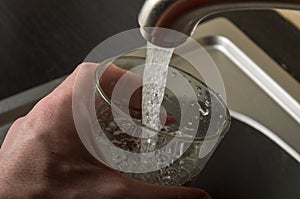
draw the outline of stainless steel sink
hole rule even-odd
[[[230,22],[223,18],[218,18],[200,26],[195,32],[194,37],[197,40],[205,47],[217,65],[221,73],[225,84],[228,106],[233,117],[247,123],[263,133],[290,153],[300,162],[300,91],[300,84],[279,66],[264,52],[259,48],[236,27]],[[216,93],[218,88],[215,88]]]
[[[233,118],[231,128],[204,169],[196,179],[191,184],[191,186],[202,188],[206,190],[216,199],[276,199],[299,198],[300,194],[300,169],[299,162],[293,158],[289,154],[273,141],[256,129],[236,119]]]
[[[231,112],[233,119],[231,128],[205,169],[191,185],[204,188],[216,198],[244,198],[277,198],[300,198],[300,155],[300,84],[280,67],[264,52],[227,19],[218,18],[198,27],[193,37],[202,44],[216,63],[222,75],[225,85],[228,106]],[[218,92],[217,88],[213,89]]]
[[[207,189],[215,198],[300,198],[300,150],[300,84],[280,67],[264,52],[234,25],[225,18],[217,18],[199,26],[193,35],[194,39],[200,42],[216,63],[223,77],[227,96],[227,102],[233,118],[232,126],[229,131],[204,170],[191,185]],[[64,79],[63,77],[54,81],[1,101],[0,102],[0,135],[4,136],[11,123],[17,118],[25,114],[37,101],[48,93]],[[217,92],[218,88],[212,88]]]

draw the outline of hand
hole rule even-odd
[[[0,151],[0,198],[105,198],[178,198],[199,199],[210,198],[207,193],[199,189],[194,189],[183,187],[176,187],[158,186],[140,182],[130,179],[107,167],[92,157],[82,144],[77,134],[73,120],[72,113],[72,95],[76,74],[80,67],[91,67],[95,68],[97,64],[85,63],[79,66],[64,82],[51,93],[40,101],[36,105],[26,116],[15,121],[8,133]]]

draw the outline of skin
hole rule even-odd
[[[59,86],[51,93],[36,104],[36,106],[25,116],[14,122],[9,131],[0,150],[0,198],[98,198],[109,199],[140,198],[144,199],[163,198],[172,198],[205,199],[210,198],[208,194],[202,190],[183,187],[175,187],[159,186],[140,182],[130,179],[107,167],[92,157],[82,144],[76,132],[72,114],[72,95],[76,74],[81,67],[96,67],[96,64],[88,63],[83,63]],[[110,75],[117,74],[120,72],[114,69]]]

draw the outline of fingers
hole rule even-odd
[[[116,102],[119,102],[125,99],[129,100],[130,115],[134,118],[138,119],[142,119],[142,112],[141,108],[142,102],[142,87],[143,83],[141,78],[129,71],[123,69],[113,64],[109,64],[105,69],[101,75],[99,82],[101,87],[108,98]],[[176,123],[176,119],[170,116],[163,112],[161,112],[160,117],[161,121],[165,121],[166,124]],[[125,107],[126,110],[129,107]]]
[[[201,190],[182,187],[170,187],[153,185],[122,178],[118,176],[113,179],[109,173],[110,169],[101,167],[99,162],[95,159],[85,150],[84,146],[79,144],[80,142],[78,137],[74,136],[76,131],[73,119],[72,110],[72,102],[73,90],[76,78],[79,71],[83,74],[92,74],[98,64],[87,63],[83,63],[60,85],[51,93],[39,102],[26,117],[19,121],[12,130],[18,132],[19,125],[26,123],[27,129],[21,132],[36,134],[35,133],[43,134],[43,141],[48,145],[38,142],[42,140],[30,139],[30,144],[23,147],[32,146],[28,153],[32,159],[25,158],[30,161],[27,165],[32,165],[32,163],[43,158],[47,160],[46,163],[54,157],[55,161],[63,157],[64,163],[68,163],[69,159],[71,164],[90,171],[90,166],[96,170],[93,176],[102,175],[97,178],[97,183],[99,188],[97,192],[104,192],[115,186],[118,180],[124,181],[126,186],[118,189],[122,192],[107,192],[101,196],[109,197],[118,193],[125,196],[121,198],[140,198],[150,199],[154,198],[171,199],[210,199],[209,195],[205,192]],[[108,84],[112,82],[116,82],[125,72],[121,69],[113,66],[111,71],[105,75],[106,79],[103,84],[108,88],[108,92],[114,89],[114,83],[111,88]],[[76,190],[82,187],[84,180],[76,175],[74,178],[80,182],[80,186],[74,187]],[[137,79],[128,78],[128,85],[133,84]],[[90,164],[84,165],[82,159],[87,160]],[[43,166],[39,163],[33,168],[40,168]],[[6,144],[8,148],[14,149],[13,145]],[[11,140],[16,139],[16,136],[11,136]],[[43,152],[49,149],[50,153]],[[116,195],[116,198],[120,198],[120,195]],[[140,94],[136,96],[140,99]],[[89,183],[86,186],[91,187]],[[102,187],[106,184],[108,187]],[[70,177],[69,174],[64,176]],[[140,107],[140,100],[138,104]]]
[[[149,197],[146,198],[155,198],[174,199],[211,199],[211,197],[205,192],[199,189],[195,189],[183,187],[159,187],[160,190],[156,191],[158,192],[153,192],[153,190],[147,194]]]
[[[97,64],[91,63],[82,63],[75,69],[73,73],[68,76],[59,86],[48,95],[37,103],[33,109],[29,113],[25,118],[31,118],[36,126],[41,126],[45,129],[47,127],[53,131],[57,130],[64,131],[73,131],[74,133],[75,128],[73,120],[72,109],[72,98],[73,90],[76,78],[78,72],[89,73],[87,72],[91,70],[95,70]]]
[[[166,186],[161,186],[144,183],[137,182],[135,186],[134,184],[129,190],[131,189],[134,194],[135,198],[151,199],[155,198],[172,199],[212,199],[207,192],[204,191],[200,189],[189,188],[187,187]]]
[[[107,198],[128,198],[151,199],[209,199],[213,199],[208,193],[203,190],[199,189],[180,186],[164,186],[151,184],[131,179],[125,176],[120,174],[113,170],[107,168],[105,176],[102,169],[102,175],[98,175],[100,172],[96,175],[95,181],[92,182],[94,189],[90,191],[91,195],[96,196],[101,196],[101,194],[111,196]],[[95,193],[95,189],[101,191],[100,193]]]
[[[114,94],[114,99],[119,99],[119,100],[125,96],[127,96],[130,101],[130,107],[134,109],[140,109],[141,107],[142,91],[142,79],[132,73],[120,68],[113,64],[111,64],[106,67],[101,76],[99,81],[101,86],[101,87],[106,95],[111,99],[113,94]],[[116,88],[118,92],[113,93]],[[131,92],[134,91],[133,93]]]
[[[161,198],[184,199],[212,199],[208,193],[200,189],[189,188],[185,187],[165,187],[162,193]]]

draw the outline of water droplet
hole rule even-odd
[[[188,122],[188,125],[192,126],[190,125],[194,124],[192,122]]]
[[[114,131],[113,133],[114,135],[118,135],[121,134],[121,131]]]
[[[171,74],[173,78],[176,78],[177,76],[177,72],[174,71],[173,70]]]
[[[179,152],[180,156],[184,153],[184,143],[181,143],[180,146]]]
[[[110,128],[114,130],[114,128],[115,130],[117,126],[116,125],[114,122],[110,122],[109,125]]]
[[[205,100],[205,105],[208,107],[210,107],[211,103],[209,100]]]
[[[203,110],[201,106],[199,106],[199,112],[204,116],[210,115],[209,114],[209,109],[207,109]]]

